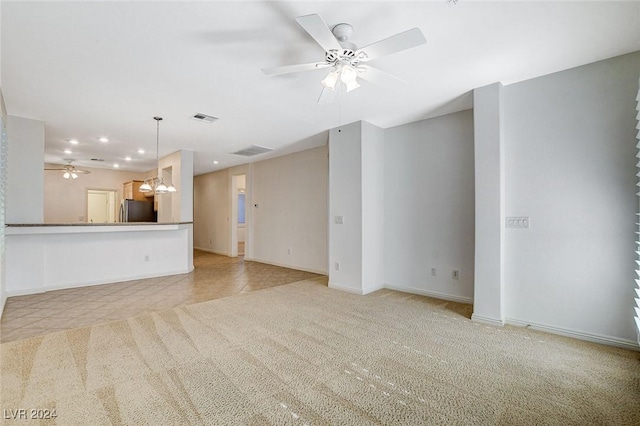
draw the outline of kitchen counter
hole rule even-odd
[[[8,296],[27,294],[59,289],[187,273],[193,270],[193,222],[167,223],[84,223],[9,224],[5,226],[6,262],[6,290]]]
[[[98,223],[76,222],[68,222],[64,223],[54,223],[12,224],[6,224],[5,227],[35,227],[58,226],[125,226],[148,225],[171,225],[190,224],[193,222],[127,222],[105,223]]]
[[[79,222],[77,223],[56,223],[34,224],[7,224],[5,228],[5,235],[48,234],[77,233],[129,232],[134,231],[146,231],[175,230],[186,225],[192,225],[192,222],[169,223],[143,222],[121,223],[91,223]]]

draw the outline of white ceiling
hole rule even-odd
[[[254,160],[325,144],[327,129],[362,119],[384,128],[472,107],[471,89],[499,81],[507,84],[631,52],[640,49],[640,2],[485,2],[461,0],[454,6],[445,0],[409,2],[358,1],[290,2],[14,2],[1,1],[1,85],[8,114],[46,121],[45,161],[59,163],[65,158],[74,158],[79,166],[102,166],[89,158],[104,158],[103,168],[118,163],[126,170],[146,171],[155,167],[156,124],[152,116],[164,116],[160,129],[160,157],[181,148],[195,151],[195,175],[247,162],[247,158],[229,154],[254,144],[276,149],[275,153],[259,155]],[[428,44],[374,61],[373,65],[408,81],[383,88],[362,82],[362,87],[333,105],[317,105],[325,70],[266,78],[260,68],[324,60],[324,52],[295,21],[296,16],[319,13],[330,26],[343,22],[354,25],[353,43],[363,46],[414,27],[422,29]],[[189,117],[198,112],[220,117],[214,124],[200,123]],[[70,147],[68,139],[77,138],[80,144]],[[109,137],[109,143],[99,143],[99,136]],[[143,156],[137,153],[139,147],[147,150]],[[70,156],[62,151],[67,148],[74,150]]]

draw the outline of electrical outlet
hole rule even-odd
[[[287,250],[288,255],[292,254],[291,253],[291,249],[289,247]]]
[[[435,276],[437,275],[436,270],[437,269],[433,267],[432,269],[431,267],[431,276]]]
[[[458,280],[459,276],[459,270],[452,270],[452,279],[457,280]]]
[[[145,255],[144,257],[144,261],[147,262],[149,262],[150,258],[149,255]]]
[[[335,262],[335,270],[338,271],[340,270],[340,266],[339,262]]]

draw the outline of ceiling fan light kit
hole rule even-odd
[[[60,168],[46,168],[43,170],[50,171],[63,171],[62,177],[65,179],[70,179],[74,180],[78,178],[80,174],[88,174],[92,172],[85,170],[77,169],[74,165],[70,164],[75,160],[71,159],[64,159],[68,163]]]
[[[268,76],[315,70],[321,68],[332,68],[321,82],[323,91],[319,99],[319,103],[327,103],[333,100],[336,89],[343,83],[347,93],[360,87],[358,78],[383,85],[393,81],[403,81],[365,63],[371,60],[424,44],[426,41],[421,31],[417,28],[400,33],[358,49],[349,39],[353,33],[353,28],[350,24],[342,23],[335,25],[331,30],[319,15],[314,14],[297,17],[297,21],[307,32],[325,51],[325,62],[291,65],[279,67],[262,69],[263,73]]]

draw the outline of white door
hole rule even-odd
[[[88,190],[87,197],[87,221],[90,223],[110,223],[115,222],[115,191],[95,190]]]

